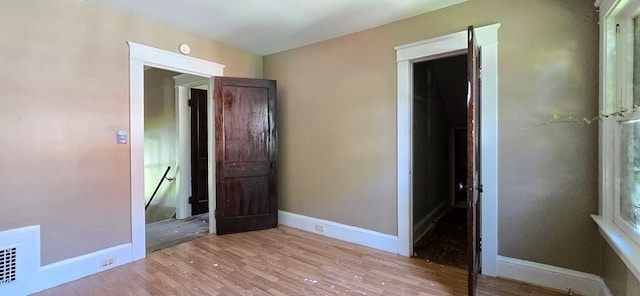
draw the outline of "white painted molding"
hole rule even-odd
[[[598,7],[601,16],[603,16],[608,15],[611,11],[611,10],[616,4],[620,2],[620,0],[597,0],[594,2],[594,6]]]
[[[17,285],[0,285],[0,295],[9,295],[16,296],[29,295],[38,292],[106,270],[128,263],[132,261],[131,251],[132,249],[130,244],[124,244],[91,253],[61,261],[42,267],[30,268],[21,272],[24,277]],[[37,231],[38,237],[32,237],[32,243],[36,246],[37,252],[35,260],[39,266],[39,248],[40,250],[39,225]],[[101,267],[102,261],[113,259],[112,264],[105,267]]]
[[[225,65],[220,64],[164,50],[128,41],[128,44],[130,48],[130,59],[144,61],[145,66],[149,66],[164,69],[182,73],[197,75],[205,77],[210,77],[212,73],[215,75],[221,75]]]
[[[134,261],[145,257],[146,253],[145,246],[145,222],[144,169],[144,67],[148,66],[209,78],[223,75],[224,65],[147,46],[128,41],[130,49],[129,53],[130,85],[130,124],[129,128],[131,186],[131,218],[132,236],[131,240],[132,256]],[[215,208],[215,172],[212,168],[215,162],[214,157],[209,157],[209,209]],[[213,141],[214,131],[209,130],[209,155],[215,155]],[[209,111],[213,110],[213,97],[209,91],[208,99]],[[210,231],[215,228],[215,219],[210,219]],[[209,124],[213,123],[213,114],[209,112],[208,119]]]
[[[37,285],[33,285],[35,290],[29,293],[33,293],[47,289],[91,275],[100,272],[125,264],[132,262],[131,245],[132,244],[129,243],[101,250],[91,253],[68,259],[45,266],[39,269]],[[105,267],[101,267],[102,261],[112,259],[114,263]]]
[[[397,52],[397,62],[419,60],[429,56],[448,55],[454,52],[466,53],[467,45],[467,30],[462,31],[442,36],[419,41],[394,47]],[[482,46],[483,44],[496,43],[498,42],[497,30],[500,28],[500,23],[475,28],[476,37],[478,40],[478,45]]]
[[[27,282],[12,286],[0,286],[0,294],[17,296],[31,294],[129,263],[133,261],[131,244],[127,243],[54,263],[40,268],[34,268],[28,272],[32,274],[26,276]],[[602,279],[595,275],[552,266],[511,258],[498,256],[498,276],[565,291],[569,289],[576,293],[587,296],[612,296],[608,288]],[[279,210],[279,220],[281,224],[322,235],[397,254],[397,237],[361,228],[287,212]],[[29,233],[23,237],[25,242],[29,242],[34,248],[28,252],[33,252],[33,263],[39,265],[40,244],[39,235],[39,225],[25,228]],[[0,233],[0,239],[5,238],[12,239],[25,233],[25,231],[8,230]],[[102,267],[101,262],[112,259],[112,265]],[[317,225],[321,225],[322,233],[316,229]]]
[[[411,256],[413,243],[412,191],[411,187],[412,181],[412,101],[413,84],[412,79],[413,63],[467,52],[467,30],[455,33],[395,47],[397,54],[397,155],[397,185],[398,253],[404,256]],[[481,171],[484,188],[482,196],[482,207],[481,222],[483,251],[481,260],[483,274],[493,276],[497,273],[496,269],[498,241],[498,115],[498,68],[497,64],[498,50],[498,31],[500,23],[474,29],[478,40],[478,44],[482,49],[481,61],[483,77],[481,87],[482,149],[481,158],[482,166]]]
[[[632,274],[640,281],[640,246],[633,241],[627,234],[612,222],[610,222],[601,216],[597,215],[592,215],[593,220],[597,223],[600,232],[604,239],[608,243]]]
[[[508,257],[498,256],[498,277],[507,278],[532,284],[539,286],[551,288],[562,291],[569,291],[586,296],[606,296],[611,295],[605,283],[599,276],[591,274],[563,268]]]
[[[209,84],[209,79],[205,77],[198,76],[187,74],[179,74],[173,77],[174,81],[174,84],[176,87],[181,86],[189,88],[191,88]]]
[[[397,253],[397,237],[392,235],[386,234],[365,229],[316,218],[301,215],[284,211],[279,211],[278,215],[279,223],[288,226],[314,233],[337,239],[369,247],[393,253]],[[321,232],[316,229],[318,224],[324,230]]]

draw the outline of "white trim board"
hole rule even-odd
[[[32,226],[37,228],[35,231],[36,235],[30,238],[32,242],[24,242],[31,244],[30,250],[22,249],[23,252],[34,252],[34,254],[26,254],[33,256],[33,262],[39,266],[22,271],[24,282],[20,282],[15,285],[0,286],[0,295],[27,295],[38,292],[103,271],[128,263],[132,262],[131,252],[132,248],[130,243],[124,244],[57,262],[39,268],[40,256],[40,235],[39,226]],[[112,262],[107,266],[101,267],[103,261]]]
[[[223,75],[224,65],[219,64],[143,45],[128,41],[130,49],[130,129],[129,133],[130,153],[131,177],[131,223],[132,231],[131,244],[133,261],[144,258],[146,254],[145,245],[145,213],[144,208],[145,204],[144,187],[144,67],[149,66],[209,78]],[[210,216],[215,208],[215,173],[214,166],[216,157],[209,157],[209,200]],[[208,123],[211,127],[213,123],[213,99],[211,90],[208,96]],[[214,131],[209,130],[209,155],[214,156]],[[210,232],[215,229],[215,219],[210,217]],[[213,89],[210,82],[209,89]]]
[[[33,285],[33,289],[30,293],[41,291],[94,274],[122,265],[132,262],[132,248],[130,243],[120,245],[104,249],[44,266],[39,269],[37,285]],[[101,266],[102,262],[110,260],[113,263],[104,267]]]
[[[563,268],[508,257],[498,256],[497,269],[498,273],[498,277],[506,278],[563,291],[575,293],[587,296],[612,296],[603,280],[599,276],[591,274]]]
[[[592,215],[593,220],[597,223],[600,232],[602,236],[618,256],[633,275],[638,279],[640,279],[640,246],[637,244],[617,226],[613,222],[609,222],[599,215]]]
[[[373,248],[393,253],[397,253],[397,237],[392,235],[386,234],[365,229],[316,218],[301,215],[284,211],[278,211],[279,224],[288,226],[310,232],[341,240]]]
[[[398,254],[409,257],[412,253],[413,240],[412,235],[413,215],[412,206],[412,121],[413,85],[412,78],[414,62],[424,61],[462,52],[467,48],[467,30],[451,34],[396,47],[397,55],[397,90],[397,180]],[[501,24],[494,24],[474,29],[482,52],[481,58],[482,70],[481,95],[481,140],[482,146],[481,158],[482,166],[481,171],[484,188],[482,199],[481,227],[482,231],[482,251],[481,258],[483,274],[495,276],[496,270],[498,235],[497,227],[498,203],[498,77],[497,69],[498,31]]]

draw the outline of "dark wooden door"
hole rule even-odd
[[[223,77],[214,77],[215,117],[216,169],[216,234],[223,234],[277,227],[277,158],[276,99],[276,81],[270,80]]]
[[[208,146],[207,142],[208,138],[207,117],[207,90],[191,89],[190,94],[191,97],[189,103],[191,110],[191,182],[192,194],[189,200],[191,204],[192,215],[196,215],[209,212],[208,205]]]
[[[480,174],[480,91],[479,87],[480,71],[479,52],[473,26],[468,27],[468,61],[467,65],[468,71],[468,91],[467,110],[468,114],[467,121],[467,187],[468,195],[467,199],[468,205],[468,295],[475,295],[477,283],[478,275],[480,271],[480,204],[482,189]]]

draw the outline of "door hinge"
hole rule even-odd
[[[479,70],[478,80],[481,81],[482,79],[482,67],[480,67]]]
[[[192,99],[189,99],[188,102],[188,106],[191,107],[192,105]]]
[[[193,196],[189,196],[188,201],[189,204],[193,204]]]
[[[218,213],[217,209],[218,208],[214,209],[214,218],[217,219],[218,217]]]

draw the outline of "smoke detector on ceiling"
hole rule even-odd
[[[179,51],[183,54],[188,55],[190,52],[190,46],[185,43],[183,43],[179,45]]]

